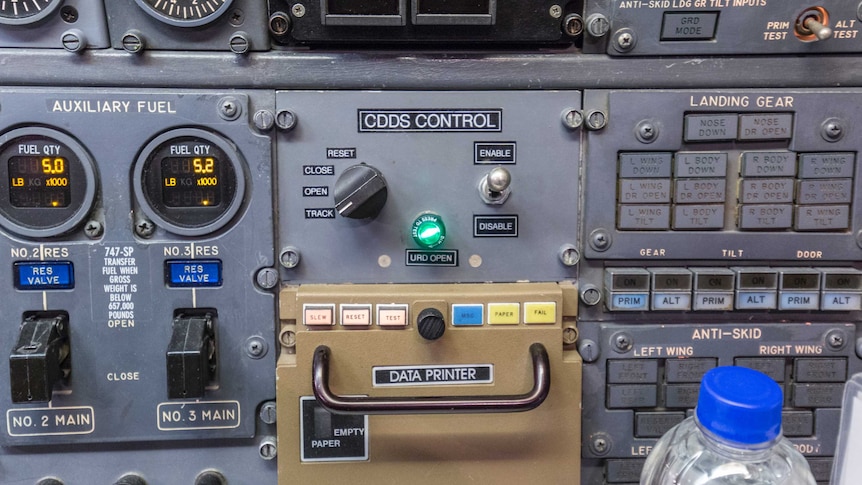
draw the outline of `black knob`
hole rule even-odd
[[[386,202],[388,193],[386,182],[380,171],[366,164],[358,164],[346,169],[335,182],[334,190],[335,208],[342,216],[355,219],[362,219],[375,217],[382,209]]]
[[[37,484],[38,485],[63,485],[65,484],[61,481],[57,479],[53,478],[45,478],[40,480]]]
[[[143,478],[136,474],[127,474],[120,478],[114,485],[147,485],[147,482]]]
[[[227,479],[220,473],[216,471],[212,470],[208,470],[203,472],[196,477],[195,481],[195,485],[227,485]]]
[[[443,314],[438,310],[431,308],[426,308],[419,313],[417,320],[417,324],[418,330],[421,336],[428,340],[435,340],[441,337],[445,331],[445,322]]]

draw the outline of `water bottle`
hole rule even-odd
[[[686,419],[667,432],[658,442],[649,455],[641,475],[641,485],[816,485],[806,460],[781,433],[781,425],[783,398],[781,388],[768,376],[755,370],[739,367],[717,367],[706,373],[702,380],[695,415]]]

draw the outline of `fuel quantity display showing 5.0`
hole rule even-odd
[[[219,206],[222,201],[222,189],[221,185],[223,163],[219,158],[211,157],[171,157],[162,159],[161,168],[163,184],[162,189],[162,201],[166,207],[208,207]]]
[[[68,162],[64,157],[13,156],[8,159],[9,189],[10,204],[17,208],[64,208],[69,206],[71,202],[71,186]]]

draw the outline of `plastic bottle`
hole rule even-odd
[[[702,380],[695,415],[686,419],[667,432],[658,442],[649,455],[641,475],[641,485],[816,485],[806,460],[781,433],[782,390],[777,383],[763,373],[742,367],[717,367],[706,373]]]

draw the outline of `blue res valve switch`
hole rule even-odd
[[[74,270],[73,263],[68,261],[53,261],[23,262],[19,261],[14,263],[14,279],[15,287],[19,290],[49,290],[70,289],[74,288]]]
[[[165,261],[165,276],[166,284],[170,287],[218,287],[222,285],[222,261],[213,259],[211,260],[169,260]]]

